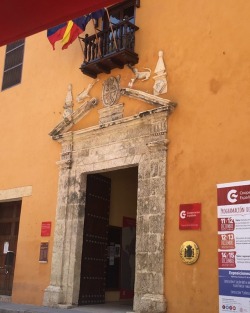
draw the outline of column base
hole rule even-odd
[[[53,307],[58,307],[60,306],[58,305],[63,303],[63,292],[61,288],[57,286],[50,285],[45,289],[44,294],[43,304],[44,306]]]
[[[141,298],[134,302],[135,303],[134,307],[134,311],[137,313],[166,313],[167,307],[167,305],[165,297],[163,295],[145,294],[141,297]]]

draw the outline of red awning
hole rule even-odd
[[[0,11],[0,46],[22,39],[39,32],[55,26],[59,24],[77,17],[90,13],[107,6],[124,1],[122,0],[48,0],[1,0]]]

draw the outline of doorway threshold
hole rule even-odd
[[[10,296],[4,295],[0,295],[0,302],[9,303],[13,302],[12,301],[12,297]]]
[[[74,307],[74,312],[79,311],[79,313],[128,313],[133,312],[133,307],[132,303],[124,302],[107,302],[109,303],[102,304],[86,305],[82,306]]]

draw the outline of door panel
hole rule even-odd
[[[17,242],[18,236],[19,224],[21,208],[21,201],[15,201],[11,202],[6,202],[0,203],[0,295],[12,295],[13,277],[14,275],[15,257],[13,266],[9,267],[5,267],[6,253],[6,249],[14,252],[14,255],[16,255]]]
[[[111,180],[101,175],[94,174],[87,176],[86,204],[85,211],[85,217],[83,235],[82,260],[81,267],[81,275],[79,299],[79,304],[96,304],[105,302],[105,284],[106,270],[107,248],[107,242],[109,219],[110,198],[111,184]]]

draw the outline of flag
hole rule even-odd
[[[59,40],[62,40],[62,49],[66,49],[81,33],[85,30],[86,26],[91,19],[98,19],[104,15],[104,9],[103,9],[96,11],[84,16],[76,18],[70,21],[66,22],[48,30],[47,32],[47,36],[53,47],[54,50],[55,48],[55,42]]]
[[[71,31],[71,30],[73,26],[74,25],[72,20],[68,22],[67,25],[66,29],[63,36],[62,41],[61,39],[62,44],[64,44],[68,42],[70,37]]]
[[[85,29],[88,23],[91,19],[98,19],[104,15],[104,8],[99,10],[75,19],[69,22],[62,40],[62,45],[63,43],[62,49],[66,49]]]
[[[102,9],[98,10],[89,14],[91,17],[91,19],[100,19],[98,18],[103,17],[105,10],[106,9]]]
[[[67,26],[67,22],[66,22],[54,27],[47,30],[47,35],[48,39],[53,47],[53,50],[55,50],[55,42],[61,40],[63,37]]]
[[[66,49],[81,33],[85,30],[87,24],[90,20],[91,19],[90,15],[86,15],[81,17],[80,17],[68,22],[68,25],[65,31],[64,35],[62,39],[62,45],[63,43],[62,49]]]

